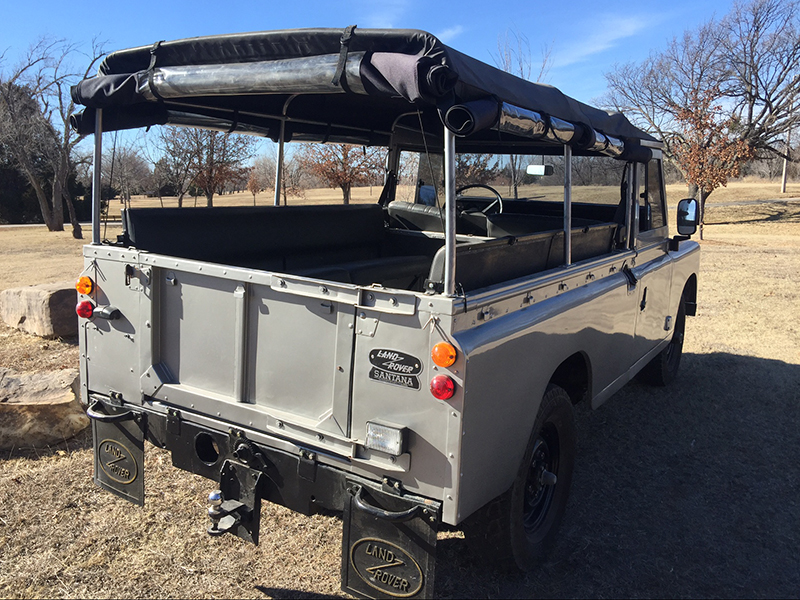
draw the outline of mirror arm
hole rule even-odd
[[[685,235],[677,235],[669,240],[669,251],[678,251],[680,248],[680,242],[685,241],[691,239],[691,236]]]

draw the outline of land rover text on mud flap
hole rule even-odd
[[[679,368],[686,315],[695,315],[699,247],[688,239],[696,227],[696,203],[687,199],[678,205],[678,236],[669,238],[661,143],[616,114],[589,107],[547,86],[524,81],[462,54],[421,30],[363,30],[352,27],[227,35],[166,42],[112,53],[96,75],[73,88],[73,98],[87,108],[72,117],[76,131],[95,136],[95,193],[100,189],[101,132],[169,124],[267,136],[283,148],[286,141],[346,144],[385,148],[384,186],[377,204],[280,206],[281,167],[276,178],[275,206],[208,208],[127,208],[122,215],[124,233],[114,243],[100,239],[100,198],[94,197],[93,243],[85,247],[79,294],[82,394],[93,422],[96,484],[139,505],[144,502],[144,441],[170,451],[174,466],[212,479],[209,534],[231,533],[257,543],[262,499],[307,514],[329,509],[343,513],[342,589],[362,597],[430,597],[433,593],[437,530],[444,524],[463,525],[467,542],[503,563],[530,570],[553,540],[566,505],[575,454],[574,404],[584,401],[597,408],[636,374],[657,385],[668,384]]]

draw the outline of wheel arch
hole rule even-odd
[[[686,316],[695,316],[697,309],[697,291],[698,286],[697,275],[693,272],[689,277],[684,285],[683,292],[685,302]]]
[[[588,397],[591,389],[591,373],[590,360],[587,354],[582,351],[578,351],[567,358],[556,368],[548,383],[556,385],[565,390],[570,397],[573,405],[577,404]]]

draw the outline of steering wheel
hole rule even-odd
[[[501,214],[503,211],[503,201],[500,193],[489,185],[481,184],[469,184],[456,189],[456,200],[472,202],[483,201],[480,199],[465,198],[460,198],[462,192],[469,189],[478,188],[484,189],[490,191],[495,196],[495,200],[490,202],[486,207],[479,211],[485,215],[494,214]],[[494,211],[492,207],[497,207]]]

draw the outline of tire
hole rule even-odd
[[[681,360],[684,338],[686,314],[685,300],[683,293],[680,299],[672,337],[668,345],[641,370],[638,377],[641,381],[650,385],[662,387],[670,384],[677,376]]]
[[[576,446],[576,434],[571,399],[563,389],[550,384],[545,393],[521,464],[511,489],[492,501],[463,524],[465,538],[469,546],[484,564],[488,563],[503,571],[531,571],[546,555],[554,541],[565,510],[571,484]],[[547,472],[555,476],[555,483],[547,483],[552,477]]]

